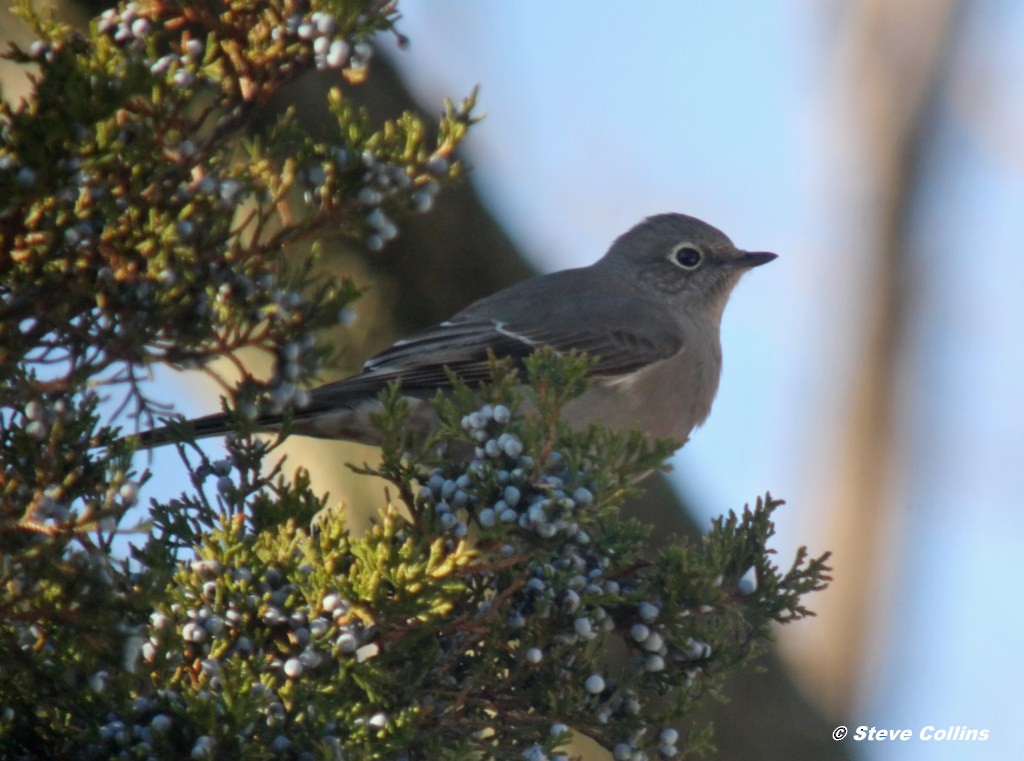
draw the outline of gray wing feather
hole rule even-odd
[[[580,351],[598,359],[591,375],[601,377],[627,374],[677,354],[683,347],[679,332],[661,310],[632,303],[629,323],[639,329],[623,327],[623,320],[608,319],[609,315],[571,320],[479,319],[468,309],[451,320],[402,340],[366,362],[361,374],[314,389],[308,406],[296,412],[297,419],[323,410],[375,396],[391,382],[400,381],[404,393],[416,396],[431,397],[435,391],[451,386],[446,367],[464,382],[473,385],[490,379],[489,351],[500,359],[508,359],[521,368],[524,359],[541,347],[550,347],[560,352]]]

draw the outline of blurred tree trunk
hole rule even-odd
[[[905,410],[899,409],[899,385],[904,358],[909,354],[908,327],[920,302],[919,275],[913,269],[910,240],[923,191],[922,168],[928,150],[936,106],[947,79],[946,74],[959,7],[958,0],[864,0],[854,6],[842,6],[840,75],[838,111],[846,132],[836,142],[849,145],[855,158],[844,157],[861,175],[853,197],[840,199],[847,225],[856,219],[857,271],[869,273],[856,296],[855,334],[841,336],[842,347],[852,347],[854,372],[844,388],[836,460],[826,467],[821,509],[829,526],[824,544],[834,551],[835,581],[823,596],[818,619],[795,633],[793,655],[833,716],[851,716],[871,658],[870,646],[886,610],[886,596],[896,549],[891,539],[905,523],[904,502],[900,497],[905,454],[900,447]]]

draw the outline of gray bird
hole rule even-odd
[[[376,444],[380,438],[368,416],[379,407],[378,394],[392,382],[400,381],[401,392],[413,402],[409,426],[415,434],[427,432],[436,421],[428,403],[438,390],[450,387],[446,367],[471,386],[491,378],[488,350],[521,366],[522,360],[543,346],[563,353],[575,349],[596,358],[588,391],[565,407],[563,416],[576,427],[598,422],[619,430],[640,429],[648,435],[686,442],[691,431],[707,419],[718,387],[722,363],[720,323],[729,294],[745,271],[777,258],[774,253],[741,251],[721,231],[695,218],[671,213],[651,216],[615,240],[605,255],[592,265],[553,273],[521,282],[475,302],[446,321],[406,338],[368,360],[359,374],[311,390],[308,405],[291,413],[295,434]],[[197,438],[228,433],[228,416],[221,412],[191,421]],[[173,441],[166,427],[141,433],[141,446],[156,446]],[[281,414],[260,416],[258,426],[269,431],[281,424]]]

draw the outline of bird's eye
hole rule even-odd
[[[681,244],[674,249],[670,255],[670,261],[684,269],[691,270],[697,268],[703,260],[703,256],[702,252],[691,244]]]

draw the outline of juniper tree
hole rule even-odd
[[[773,498],[715,521],[703,541],[650,553],[646,526],[618,515],[642,474],[662,466],[674,444],[604,430],[571,431],[560,419],[560,408],[584,390],[589,358],[539,353],[518,369],[494,362],[491,382],[435,399],[442,428],[426,442],[407,439],[402,423],[407,411],[395,389],[383,397],[381,460],[352,469],[386,478],[373,528],[359,536],[346,529],[344,509],[317,494],[305,473],[278,458],[279,441],[251,434],[256,411],[301,406],[305,387],[333,357],[320,337],[359,295],[355,283],[317,278],[315,241],[329,229],[376,251],[398,235],[406,215],[429,212],[439,189],[462,173],[454,151],[476,120],[472,95],[430,124],[410,114],[377,124],[345,96],[371,75],[372,38],[397,33],[394,3],[273,0],[259,3],[125,2],[79,32],[19,4],[39,40],[6,55],[36,72],[32,95],[21,104],[0,104],[0,496],[0,740],[6,756],[90,758],[559,758],[573,732],[592,736],[618,759],[679,756],[705,746],[706,732],[684,718],[767,643],[771,624],[808,615],[803,596],[827,581],[825,561],[801,551],[785,569],[772,563]],[[191,479],[179,496],[138,504],[150,474],[127,434],[165,412],[142,382],[156,363],[216,375],[236,424],[223,459],[212,461],[181,426],[179,450]],[[330,139],[309,134],[288,112],[270,121],[257,118],[274,97],[317,69],[337,72],[339,85],[328,93]],[[270,377],[254,377],[237,358],[246,349],[274,358]],[[239,365],[241,381],[229,385],[210,363],[225,356]],[[113,540],[126,533],[131,551],[116,553]]]

